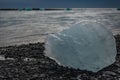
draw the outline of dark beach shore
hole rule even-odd
[[[117,52],[116,61],[111,65],[107,67],[96,73],[95,73],[88,71],[84,70],[76,69],[65,67],[59,65],[53,60],[48,57],[44,56],[44,52],[45,48],[44,47],[44,43],[35,43],[25,44],[17,46],[0,47],[0,55],[2,56],[3,60],[0,60],[0,80],[120,80],[120,35],[116,35],[115,37],[116,41]]]

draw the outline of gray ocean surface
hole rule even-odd
[[[106,27],[110,30],[112,31],[113,35],[119,34],[120,32],[120,11],[116,11],[118,10],[114,8],[110,8],[106,9],[106,8],[101,9],[97,8],[99,9],[94,8],[96,9],[75,9],[71,11],[0,11],[0,47],[5,46],[13,45],[17,45],[31,43],[40,42],[44,42],[48,34],[55,33],[67,28],[72,27],[72,25],[79,23],[85,24],[87,22],[91,22],[89,21],[96,22],[100,23]]]

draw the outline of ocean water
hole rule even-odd
[[[91,21],[93,22],[97,22],[103,24],[101,25],[105,25],[108,29],[112,31],[113,35],[119,34],[120,32],[120,11],[118,11],[114,8],[110,8],[112,9],[77,9],[70,11],[0,11],[0,47],[5,46],[13,45],[17,45],[31,43],[40,42],[44,42],[45,40],[47,35],[52,33],[53,34],[58,32],[62,30],[70,27],[75,24],[80,23],[84,24]]]

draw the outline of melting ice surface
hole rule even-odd
[[[50,57],[60,64],[61,65],[70,67],[74,68],[78,68],[82,70],[86,70],[96,72],[100,70],[105,67],[109,66],[111,64],[115,61],[116,51],[116,46],[114,38],[111,32],[107,30],[104,26],[96,22],[88,22],[90,23],[82,24],[77,24],[74,26],[68,29],[66,29],[58,33],[54,34],[49,34],[46,40],[46,45],[45,43],[46,51],[45,49],[46,56]]]

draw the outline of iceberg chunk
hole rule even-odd
[[[104,27],[104,26],[99,23],[95,22],[88,22],[90,23],[82,24],[77,24],[72,27],[71,27],[60,32],[55,34],[52,34],[48,35],[46,41],[45,46],[46,50],[45,51],[45,55],[53,59],[61,65],[70,67],[78,69],[76,68],[78,68],[82,70],[86,70],[96,72],[107,66],[108,66],[114,62],[115,62],[116,53],[116,45],[115,40],[111,32]]]

